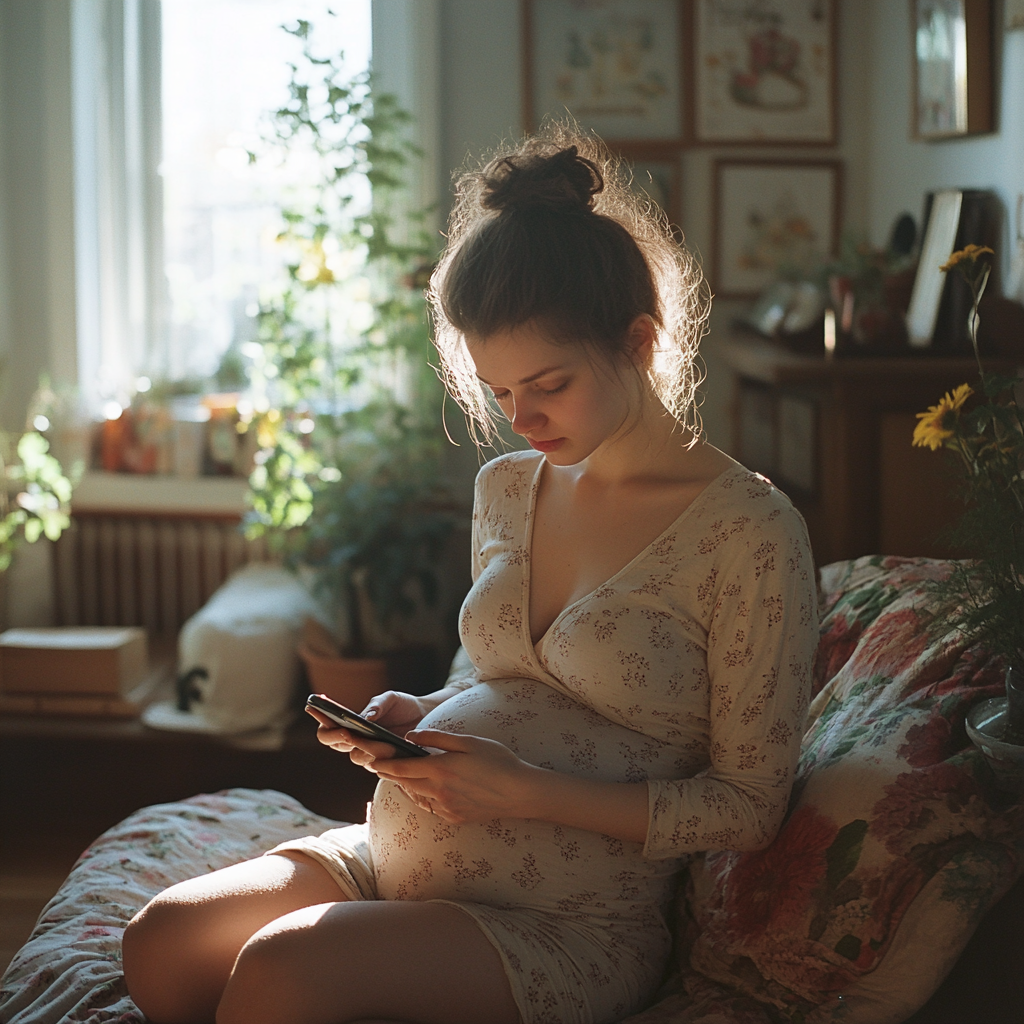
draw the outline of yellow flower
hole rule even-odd
[[[915,427],[912,444],[916,446],[926,446],[934,451],[941,447],[947,439],[953,436],[952,424],[961,407],[974,390],[966,383],[956,388],[952,393],[947,392],[937,405],[931,407],[925,412],[917,414],[919,422]]]
[[[968,262],[972,264],[978,260],[983,254],[994,254],[993,250],[986,246],[978,246],[974,244],[969,244],[964,249],[953,252],[950,256],[946,263],[939,267],[941,272],[946,272],[952,269],[962,262]]]

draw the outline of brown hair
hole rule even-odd
[[[678,421],[699,430],[694,398],[700,375],[695,364],[698,343],[705,330],[709,300],[700,269],[692,255],[674,239],[666,217],[650,200],[634,191],[622,165],[599,139],[570,124],[555,122],[511,151],[500,152],[481,169],[464,174],[458,179],[446,250],[433,274],[428,294],[433,310],[435,341],[446,386],[467,412],[473,437],[489,442],[496,434],[493,412],[465,345],[466,334],[481,338],[534,321],[562,342],[583,344],[614,358],[624,353],[627,329],[639,314],[651,316],[659,337],[648,378],[657,395]]]

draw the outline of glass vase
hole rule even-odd
[[[989,698],[978,703],[969,712],[965,723],[968,736],[975,747],[980,750],[993,773],[997,786],[1004,791],[1016,794],[1024,793],[1024,670],[1011,667],[1006,672],[1006,697]]]
[[[1024,745],[1024,670],[1011,666],[1007,670],[1005,679],[1007,703],[1002,739],[1006,743]]]

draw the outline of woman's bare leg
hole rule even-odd
[[[123,939],[122,956],[127,987],[134,1001],[151,1021],[172,1024],[210,1024],[240,950],[252,936],[270,922],[301,908],[345,899],[339,888],[326,870],[306,855],[291,852],[248,861],[174,885],[153,899],[128,925]]]
[[[216,1024],[340,1024],[383,1020],[408,1024],[518,1024],[520,1018],[500,957],[471,917],[451,905],[431,902],[379,901],[331,903],[299,909],[266,925],[247,942],[239,954],[216,1015]]]

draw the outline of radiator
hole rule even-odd
[[[93,512],[75,512],[70,527],[55,544],[54,571],[55,618],[58,625],[144,626],[152,634],[173,635],[234,570],[252,561],[265,561],[269,557],[264,540],[247,541],[238,530],[238,516],[174,514]]]

